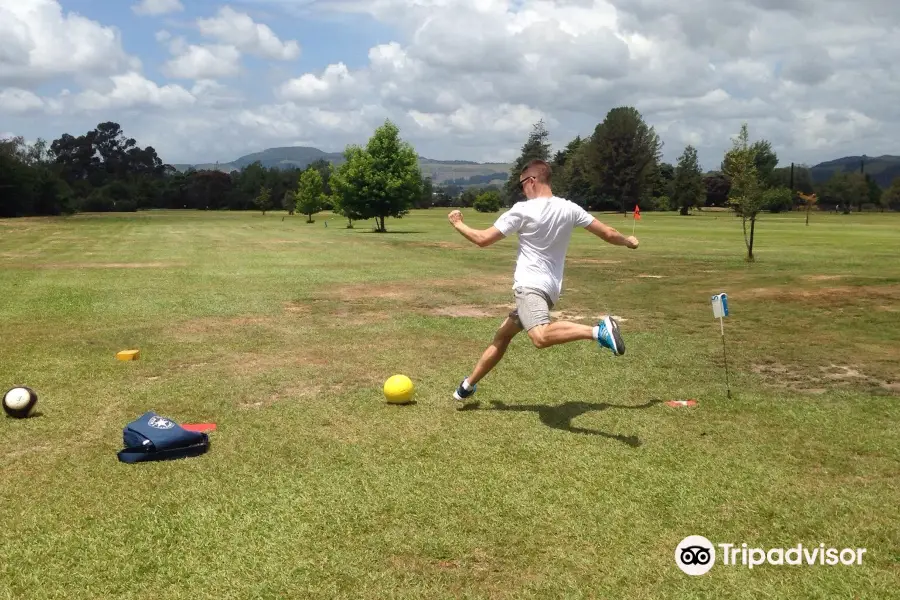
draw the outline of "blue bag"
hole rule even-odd
[[[204,454],[209,448],[209,438],[206,433],[186,430],[170,419],[160,416],[153,411],[149,411],[126,426],[123,431],[124,449],[117,454],[120,461],[126,463],[176,459]]]

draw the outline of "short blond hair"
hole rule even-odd
[[[525,166],[521,172],[520,179],[523,179],[527,177],[534,177],[538,183],[545,184],[549,184],[551,180],[552,172],[550,165],[542,160],[536,159],[531,161]]]

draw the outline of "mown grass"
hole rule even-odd
[[[587,324],[606,312],[620,316],[629,351],[617,358],[587,342],[536,350],[524,336],[516,337],[503,362],[478,387],[479,404],[459,411],[449,397],[489,341],[510,306],[515,239],[479,250],[448,226],[445,210],[429,210],[388,222],[388,234],[372,233],[368,222],[347,230],[339,217],[310,224],[285,214],[162,212],[0,221],[0,334],[0,384],[32,386],[40,395],[39,416],[28,420],[0,419],[0,598],[128,598],[150,593],[156,598],[835,598],[887,598],[900,586],[900,442],[897,434],[900,349],[900,219],[895,215],[814,215],[808,228],[800,215],[763,216],[757,230],[755,263],[747,263],[739,219],[720,212],[690,217],[648,213],[635,225],[641,249],[614,248],[581,231],[572,239],[560,312]],[[739,546],[867,548],[862,566],[715,567],[703,577],[687,577],[674,564],[675,546],[692,533]],[[124,425],[149,409],[184,423],[215,421],[210,453],[178,462],[126,465],[116,461]],[[409,374],[417,386],[417,404],[400,407],[385,404],[380,385],[393,373]],[[727,399],[719,323],[713,319],[708,297],[723,290],[729,294],[726,345],[732,397]],[[629,234],[634,223],[618,215],[597,215]],[[496,216],[464,211],[467,222],[486,227]],[[116,351],[139,347],[140,361],[117,362]],[[671,399],[697,399],[695,408],[669,408]]]

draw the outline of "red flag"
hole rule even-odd
[[[635,220],[639,220],[641,219],[640,210],[638,205],[636,205],[634,211],[634,218]]]

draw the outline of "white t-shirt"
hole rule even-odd
[[[494,226],[506,236],[518,232],[519,244],[513,287],[531,287],[545,291],[555,303],[559,300],[562,288],[564,264],[572,230],[576,227],[588,227],[595,218],[576,203],[556,196],[530,199],[518,202],[495,221]]]

